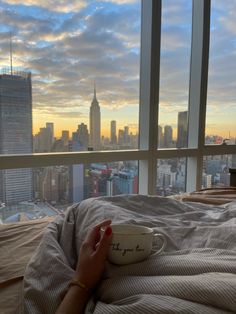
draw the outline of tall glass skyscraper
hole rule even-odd
[[[32,153],[32,96],[31,73],[21,72],[0,73],[0,154],[11,154]],[[0,180],[0,201],[4,202],[7,205],[13,205],[23,201],[27,201],[32,199],[32,170],[27,168],[21,169],[10,169],[1,171]]]

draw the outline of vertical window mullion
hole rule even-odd
[[[192,191],[201,188],[201,183],[204,145],[205,141],[205,128],[206,108],[207,88],[208,70],[209,48],[210,20],[210,0],[193,0],[192,36],[190,73],[189,98],[189,120],[188,124],[189,128],[188,133],[188,148],[197,148],[198,150],[196,157],[188,159],[187,166],[186,191]]]
[[[140,102],[139,125],[140,134],[139,135],[139,148],[142,149],[148,150],[148,160],[141,160],[139,163],[139,193],[146,194],[156,194],[156,182],[157,160],[156,160],[158,121],[159,89],[160,57],[161,22],[161,0],[142,0],[142,15],[141,38],[141,50],[140,73]]]

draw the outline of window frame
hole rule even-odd
[[[236,154],[236,145],[205,145],[205,128],[209,51],[210,29],[211,0],[192,0],[192,33],[189,96],[189,125],[188,148],[174,149],[161,149],[157,147],[158,129],[159,91],[160,60],[161,20],[161,14],[162,0],[142,0],[141,35],[140,89],[139,126],[139,149],[129,150],[72,152],[60,153],[43,153],[12,155],[0,155],[0,169],[26,168],[93,163],[116,161],[135,160],[139,160],[139,184],[138,193],[156,195],[157,163],[157,159],[175,158],[187,157],[186,191],[190,192],[201,188],[203,156],[214,155]]]

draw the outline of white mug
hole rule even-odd
[[[147,258],[152,255],[156,255],[162,252],[166,245],[166,239],[164,235],[159,233],[154,233],[154,229],[144,226],[128,224],[111,224],[112,232],[112,236],[109,250],[108,255],[108,260],[112,263],[119,265],[123,265],[128,264],[139,262]],[[154,241],[156,238],[160,238],[163,242],[161,248],[155,248]],[[104,233],[105,227],[102,227],[100,232]]]

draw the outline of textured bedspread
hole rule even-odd
[[[166,235],[168,243],[164,253],[158,256],[154,256],[140,263],[124,266],[117,266],[107,263],[103,279],[92,299],[88,303],[86,310],[89,313],[136,313],[199,313],[203,314],[236,313],[236,202],[218,206],[196,203],[185,203],[171,199],[136,195],[126,196],[108,197],[89,199],[71,207],[67,212],[66,217],[60,217],[54,222],[50,224],[39,247],[27,268],[24,284],[24,298],[25,313],[54,313],[60,301],[60,296],[65,290],[73,274],[77,259],[77,253],[89,227],[106,218],[112,218],[113,222],[122,222],[146,225]]]

